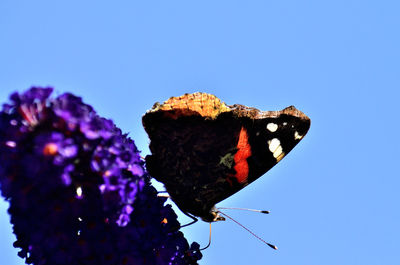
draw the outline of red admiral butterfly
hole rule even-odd
[[[146,157],[147,169],[151,176],[164,184],[171,198],[184,213],[197,216],[208,222],[225,219],[220,217],[214,205],[237,192],[264,174],[282,159],[306,134],[310,126],[310,119],[304,114],[293,106],[288,107],[280,111],[263,111],[237,104],[230,106],[222,102],[215,96],[205,93],[194,93],[168,99],[163,104],[157,103],[142,118],[143,125],[150,138],[150,149],[153,154]]]

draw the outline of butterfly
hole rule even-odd
[[[145,157],[148,173],[157,180],[163,183],[170,197],[181,210],[190,216],[194,215],[207,222],[211,222],[224,219],[215,207],[216,204],[239,191],[261,176],[283,159],[306,134],[310,126],[310,119],[303,113],[292,106],[286,108],[280,111],[264,111],[238,104],[232,105],[227,105],[215,96],[210,94],[198,92],[170,98],[163,103],[155,103],[152,109],[146,112],[142,119],[143,126],[150,139],[150,146],[151,154]]]

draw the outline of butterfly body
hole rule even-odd
[[[277,163],[302,139],[309,129],[310,119],[292,106],[280,111],[270,111],[264,112],[241,105],[227,105],[214,96],[206,93],[195,93],[171,98],[162,104],[157,104],[143,116],[143,125],[150,138],[150,149],[152,154],[146,157],[146,163],[148,171],[153,177],[164,184],[172,199],[182,211],[200,217],[205,221],[215,221],[217,216],[214,205],[237,192],[261,176]]]

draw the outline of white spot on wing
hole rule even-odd
[[[280,142],[277,138],[273,138],[273,139],[268,141],[269,149],[272,153],[274,153],[276,149],[280,146]]]
[[[278,163],[285,155],[285,153],[283,152],[278,156],[277,155],[276,159]]]
[[[279,139],[275,138],[272,138],[274,139],[268,141],[269,149],[269,150],[273,153],[274,159],[275,157],[278,163],[285,155],[285,153],[284,153],[281,145]]]
[[[273,152],[273,156],[276,158],[280,156],[283,152],[283,150],[281,146],[277,146],[279,147]]]
[[[278,125],[274,123],[268,123],[266,128],[271,132],[275,132],[278,128]]]
[[[301,140],[303,137],[303,135],[300,135],[296,130],[294,136],[295,140]]]

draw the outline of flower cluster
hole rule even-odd
[[[83,264],[127,264],[196,264],[202,255],[196,242],[190,246],[180,230],[176,215],[169,205],[165,205],[165,198],[157,197],[157,192],[150,184],[150,178],[144,168],[144,164],[134,143],[115,126],[112,121],[99,117],[90,105],[84,104],[80,98],[68,93],[51,99],[52,88],[34,88],[22,94],[15,93],[10,96],[11,104],[3,104],[3,109],[0,113],[0,183],[1,193],[10,204],[9,211],[17,240],[13,246],[20,248],[19,256],[26,259],[26,264]]]

